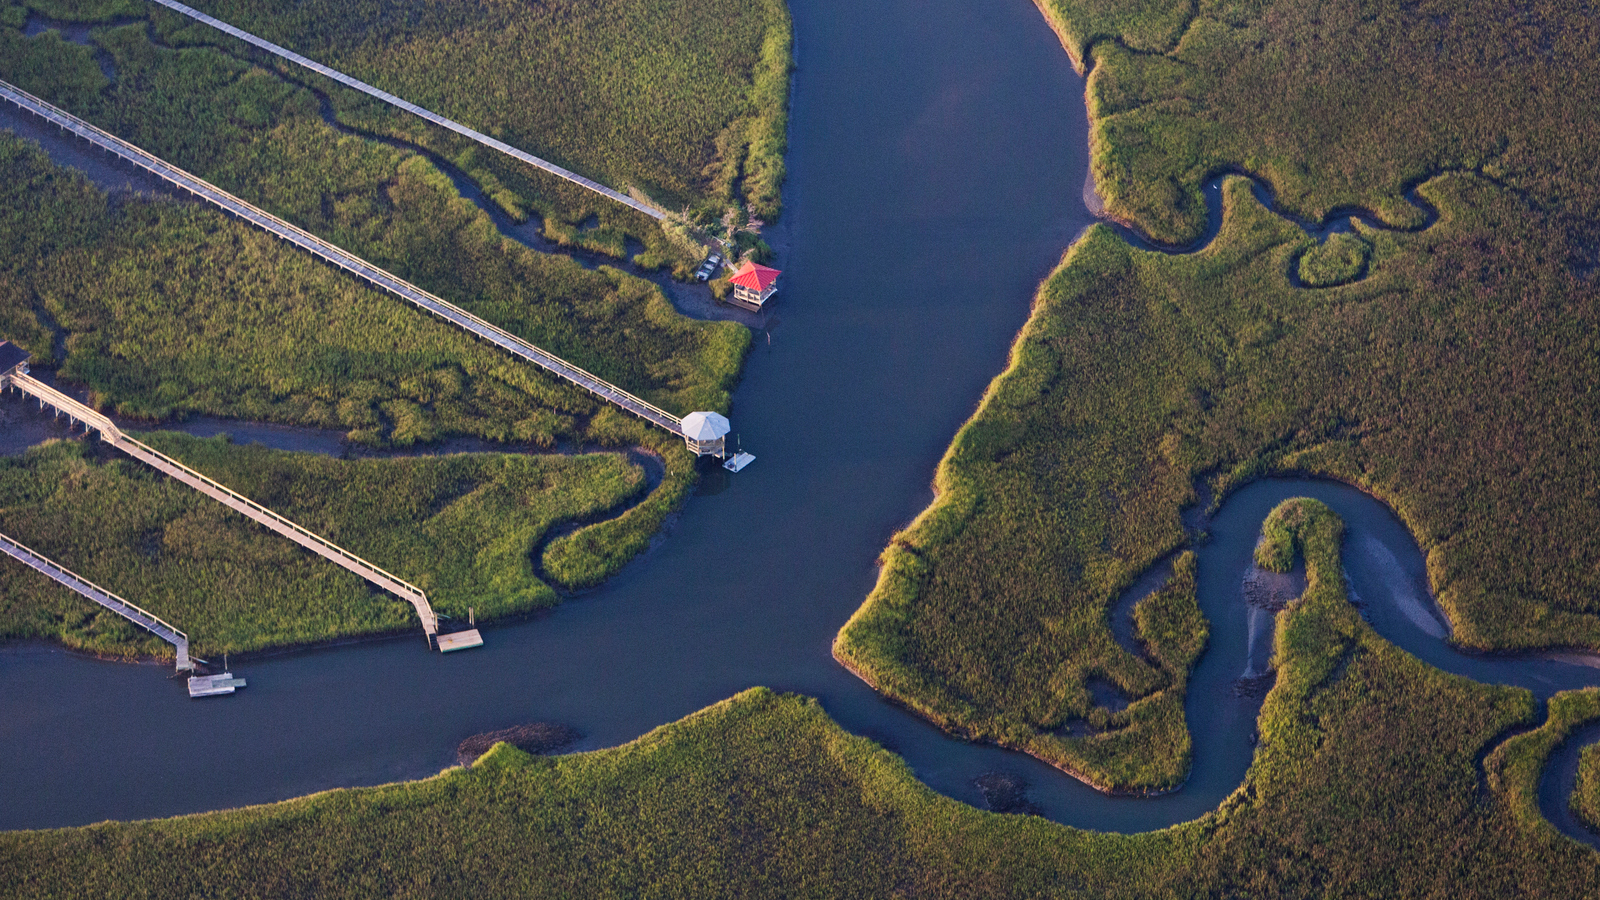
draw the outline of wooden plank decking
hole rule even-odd
[[[398,97],[208,15],[174,0],[153,0],[161,5],[205,24],[295,64],[301,66],[470,139],[478,143],[600,194],[658,220],[666,218],[663,211],[461,124],[404,100]]]

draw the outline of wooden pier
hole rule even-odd
[[[158,4],[209,26],[290,62],[308,69],[355,90],[413,114],[485,146],[595,192],[657,220],[665,218],[665,212],[538,157],[330,68],[174,0],[153,0]]]
[[[450,322],[565,381],[591,392],[599,398],[685,439],[691,450],[704,455],[686,435],[683,419],[448,302],[167,162],[10,84],[0,81],[0,97],[208,202],[429,313]]]
[[[680,418],[436,296],[177,167],[167,163],[141,149],[22,90],[0,80],[0,97],[220,208],[287,241],[385,291],[482,338],[568,382],[590,391],[598,397],[682,437]]]
[[[0,389],[12,387],[99,433],[100,438],[111,446],[218,501],[239,513],[366,580],[370,583],[412,604],[418,615],[431,648],[439,631],[438,617],[421,589],[319,536],[122,432],[111,420],[67,395],[19,370],[0,378]]]
[[[63,567],[6,535],[0,533],[0,552],[17,560],[81,595],[129,620],[174,646],[176,654],[176,669],[181,672],[191,671],[194,667],[189,652],[189,640],[186,634],[158,617]]]

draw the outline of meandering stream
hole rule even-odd
[[[443,658],[412,637],[252,660],[249,689],[223,701],[191,702],[164,667],[97,662],[37,644],[0,648],[0,747],[9,769],[0,786],[0,828],[27,828],[168,815],[288,798],[323,789],[427,776],[450,764],[463,736],[532,721],[567,722],[587,735],[574,750],[613,746],[756,684],[814,695],[842,726],[899,752],[927,785],[958,800],[983,805],[978,779],[998,772],[1023,783],[1035,811],[1063,823],[1105,831],[1140,832],[1203,816],[1240,783],[1250,762],[1260,693],[1234,690],[1270,634],[1240,597],[1259,523],[1281,498],[1306,495],[1326,501],[1346,522],[1344,561],[1353,595],[1382,635],[1434,665],[1481,681],[1522,685],[1539,695],[1600,682],[1600,669],[1572,657],[1480,658],[1454,652],[1429,594],[1423,559],[1405,528],[1383,505],[1348,486],[1305,480],[1262,480],[1231,495],[1207,525],[1211,540],[1198,548],[1201,604],[1212,625],[1212,642],[1193,675],[1187,710],[1195,742],[1195,772],[1182,791],[1149,799],[1107,797],[1026,756],[952,739],[877,695],[831,660],[831,639],[873,586],[875,557],[892,533],[930,501],[928,482],[940,455],[1004,360],[1037,286],[1075,235],[1095,220],[1081,200],[1088,155],[1083,83],[1035,8],[1019,0],[977,9],[958,0],[794,0],[797,59],[785,218],[770,236],[785,252],[784,329],[753,352],[734,409],[742,441],[762,458],[738,477],[707,484],[660,547],[604,586],[530,621],[485,628],[486,648]],[[49,148],[57,160],[132,182],[104,158],[72,146]],[[1557,754],[1540,788],[1564,809],[1572,741]]]

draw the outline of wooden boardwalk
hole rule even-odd
[[[353,89],[411,113],[490,148],[600,194],[658,220],[666,218],[663,211],[454,121],[446,118],[226,23],[174,0],[153,0],[163,6],[189,17],[295,64],[311,70]]]
[[[291,243],[388,292],[466,330],[619,407],[681,437],[684,433],[679,418],[616,386],[436,296],[177,167],[163,161],[141,149],[22,90],[0,80],[0,97],[212,204]]]
[[[6,535],[0,533],[0,551],[83,596],[131,621],[174,646],[176,653],[176,667],[180,672],[193,670],[193,663],[188,653],[189,643],[187,635],[153,614],[98,586],[32,550]]]
[[[431,647],[438,632],[438,617],[421,589],[321,537],[156,450],[124,434],[111,420],[71,397],[25,374],[15,373],[6,377],[0,387],[11,386],[98,432],[102,440],[132,457],[201,492],[256,522],[413,605],[420,619]]]

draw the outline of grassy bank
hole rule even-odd
[[[0,531],[173,623],[190,635],[196,653],[207,656],[417,628],[411,606],[370,589],[359,579],[228,511],[225,507],[98,444],[56,441],[18,458],[0,458]],[[534,456],[487,454],[345,460],[158,432],[148,436],[151,445],[421,587],[440,613],[464,619],[470,606],[481,620],[523,613],[554,605],[559,598],[536,572],[537,551],[555,526],[604,514],[644,493],[644,472],[618,455]],[[166,648],[119,618],[9,562],[0,583],[0,637],[52,638],[78,649],[110,655],[164,653]]]
[[[1600,646],[1594,535],[1600,515],[1584,498],[1595,489],[1600,413],[1592,386],[1600,376],[1599,296],[1567,270],[1562,232],[1523,198],[1478,178],[1453,175],[1422,188],[1443,216],[1424,234],[1366,233],[1374,248],[1370,274],[1359,282],[1326,291],[1291,288],[1286,266],[1311,243],[1299,229],[1261,208],[1242,180],[1226,184],[1223,232],[1204,253],[1176,257],[1133,250],[1106,229],[1090,229],[1043,286],[1006,370],[950,448],[937,473],[938,500],[884,553],[881,581],[839,637],[835,652],[890,694],[953,730],[1027,749],[1106,786],[1138,788],[1093,765],[1059,728],[1094,711],[1086,682],[1106,678],[1137,699],[1162,689],[1161,672],[1115,645],[1105,619],[1110,602],[1134,577],[1185,540],[1178,513],[1201,478],[1220,491],[1275,470],[1325,474],[1358,484],[1394,505],[1427,552],[1431,579],[1464,644],[1476,647],[1526,647],[1552,642]],[[1141,751],[1156,759],[1173,751],[1153,740]]]
[[[606,897],[1424,897],[1582,897],[1600,889],[1600,865],[1590,851],[1522,824],[1512,810],[1531,798],[1529,783],[1498,777],[1480,798],[1476,756],[1501,730],[1534,715],[1527,693],[1448,677],[1381,641],[1344,600],[1338,571],[1339,522],[1318,504],[1307,503],[1301,536],[1310,587],[1282,617],[1276,663],[1280,676],[1262,711],[1260,748],[1246,784],[1218,810],[1194,823],[1139,836],[1104,835],[1058,826],[1037,818],[981,812],[931,793],[891,754],[834,726],[815,701],[756,688],[614,750],[544,759],[502,745],[472,766],[415,783],[330,792],[279,804],[165,820],[0,835],[0,892],[58,896],[471,896],[487,894]]]

